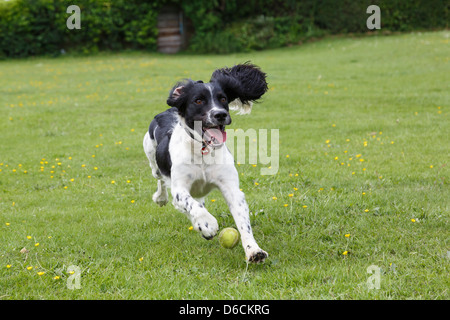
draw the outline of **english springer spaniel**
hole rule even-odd
[[[251,110],[252,103],[260,98],[267,90],[266,74],[253,64],[245,63],[233,67],[215,70],[209,82],[186,80],[177,83],[170,92],[167,103],[171,108],[155,116],[143,141],[144,150],[149,160],[153,176],[157,179],[158,186],[152,200],[161,207],[168,202],[167,188],[170,188],[175,208],[187,215],[196,231],[200,232],[205,239],[212,239],[217,233],[219,228],[217,220],[206,210],[204,198],[213,188],[218,188],[226,201],[240,234],[247,261],[252,262],[263,262],[268,255],[255,241],[250,224],[249,210],[244,193],[240,191],[238,173],[234,165],[233,156],[225,145],[226,137],[225,126],[231,123],[229,109],[236,109],[245,114]]]

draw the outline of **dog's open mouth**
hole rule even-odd
[[[220,126],[206,127],[202,127],[203,133],[203,140],[209,144],[210,145],[214,145],[212,146],[219,145],[225,143],[227,136],[225,129],[225,126],[221,125]]]

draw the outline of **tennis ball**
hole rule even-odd
[[[234,248],[237,244],[240,238],[240,234],[239,233],[236,229],[229,227],[225,228],[220,232],[219,237],[219,242],[223,248],[231,249]]]

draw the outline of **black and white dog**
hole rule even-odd
[[[252,262],[262,262],[269,255],[260,248],[254,239],[250,223],[249,210],[244,194],[239,188],[239,179],[232,154],[225,145],[226,137],[225,126],[231,123],[229,108],[234,108],[246,114],[251,110],[252,103],[258,99],[267,91],[266,74],[256,66],[246,62],[229,68],[215,70],[208,84],[201,81],[185,80],[175,84],[166,102],[171,108],[155,116],[143,141],[144,150],[149,160],[153,175],[158,181],[158,188],[153,197],[153,201],[163,207],[168,201],[167,188],[170,188],[175,208],[187,215],[195,229],[206,239],[212,239],[218,232],[218,223],[205,207],[204,197],[214,188],[218,188],[225,198],[240,234],[247,261]]]

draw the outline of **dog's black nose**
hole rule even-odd
[[[224,111],[219,111],[215,113],[214,112],[213,117],[220,123],[226,122],[225,121],[228,115],[228,113]]]

